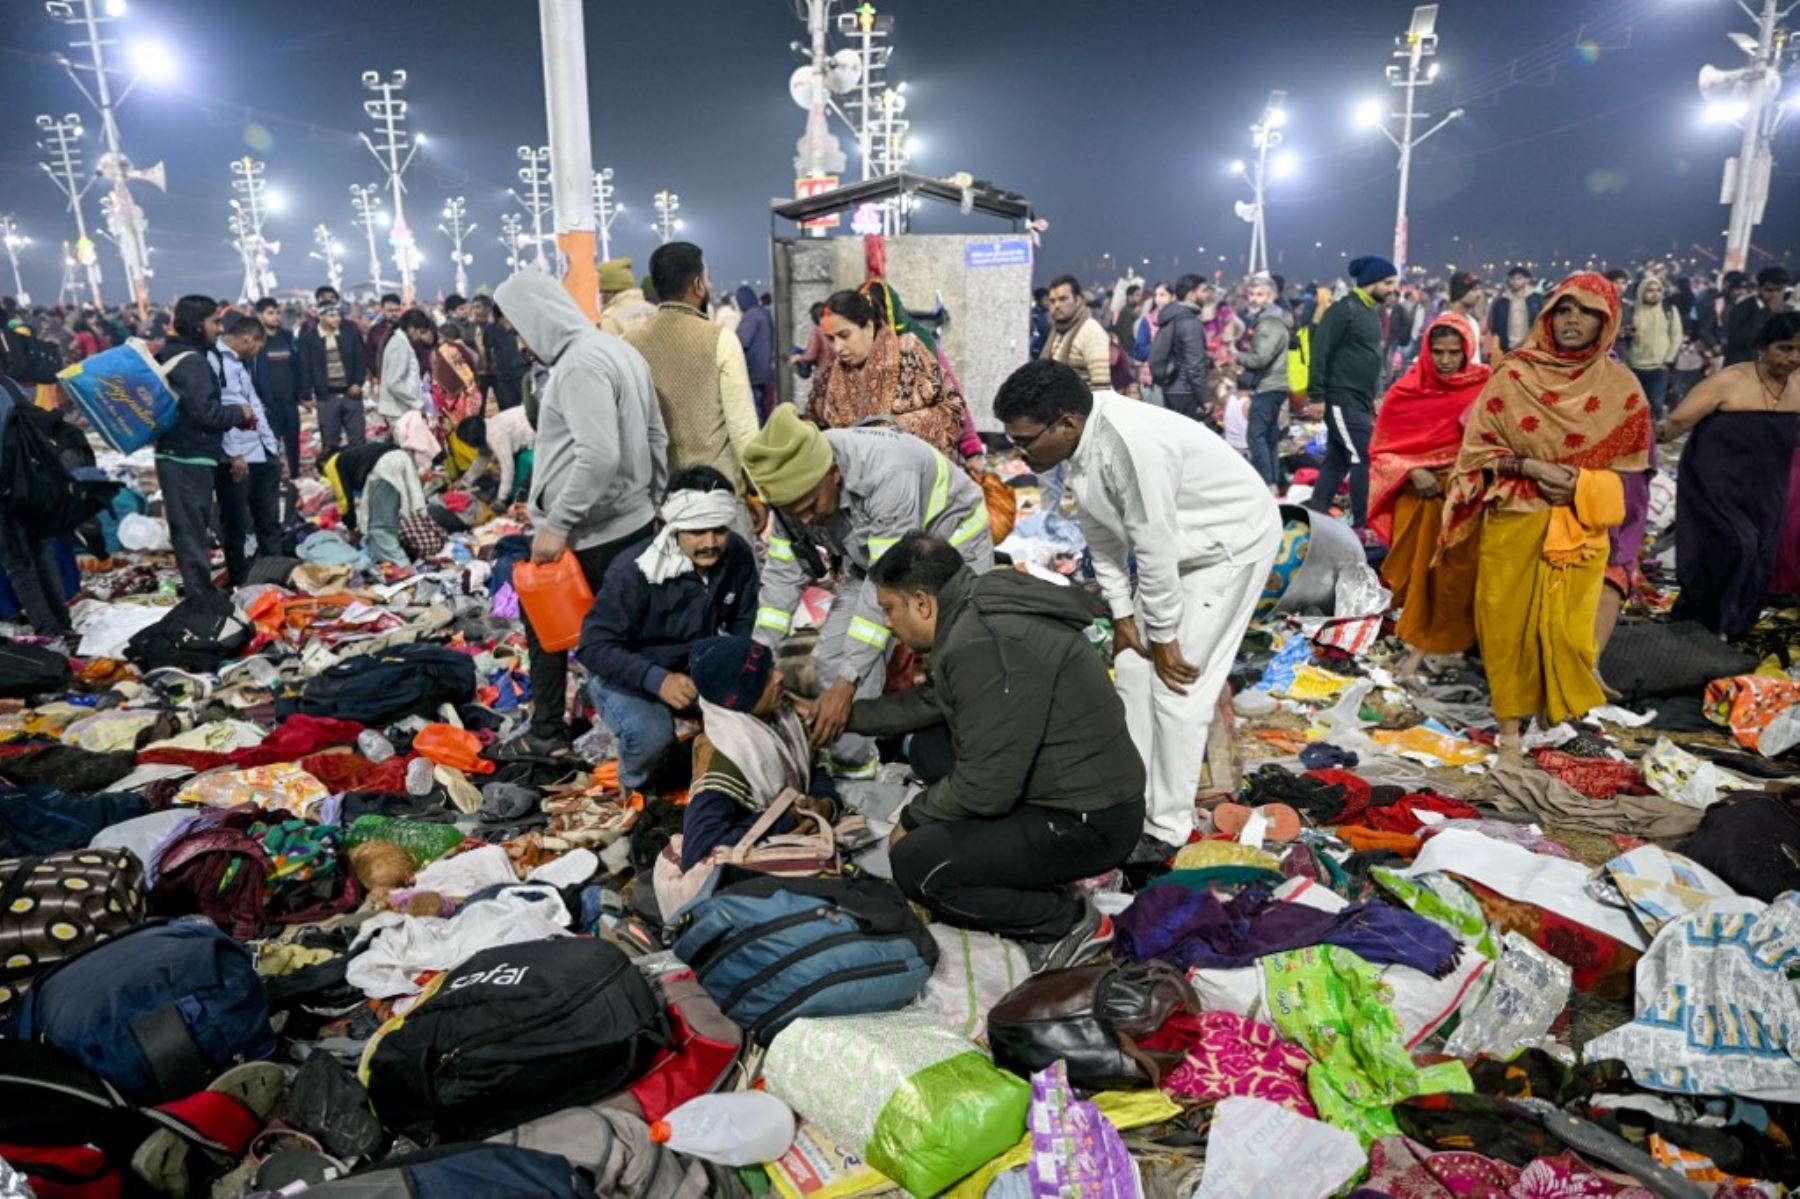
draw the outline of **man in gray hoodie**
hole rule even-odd
[[[509,327],[550,372],[541,394],[529,508],[534,528],[530,559],[549,564],[565,552],[573,552],[591,588],[598,593],[607,564],[622,550],[653,535],[656,503],[665,489],[667,436],[647,362],[635,349],[593,324],[555,278],[532,268],[515,273],[496,289],[495,298]],[[543,651],[527,617],[534,714],[529,734],[514,745],[520,754],[540,756],[561,752],[569,739],[564,723],[567,681],[567,651]]]

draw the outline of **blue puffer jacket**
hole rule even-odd
[[[721,561],[708,576],[695,569],[660,585],[651,585],[635,562],[649,544],[649,538],[620,552],[610,563],[584,623],[577,658],[591,673],[610,687],[654,697],[667,674],[685,672],[690,646],[697,640],[717,635],[751,636],[759,597],[759,586],[753,550],[740,536],[732,533]]]

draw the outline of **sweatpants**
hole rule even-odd
[[[568,738],[565,717],[567,703],[568,651],[550,652],[542,649],[528,616],[521,610],[527,636],[533,704],[530,734],[539,740],[564,741]],[[623,538],[573,552],[591,590],[598,594],[607,567],[620,552],[651,536],[655,529],[653,522]]]
[[[834,601],[820,630],[813,657],[820,688],[827,689],[838,680],[846,653],[849,629],[863,581],[862,576],[846,573],[840,578]],[[874,760],[878,751],[875,738],[847,731],[827,748],[834,760],[841,765],[853,767],[865,766]],[[880,698],[886,684],[885,657],[858,684],[854,693],[857,700]]]
[[[24,616],[34,632],[44,637],[72,632],[72,628],[63,590],[61,573],[51,540],[26,530],[20,522],[10,518],[0,521],[0,569],[4,570]]]
[[[1147,768],[1149,781],[1146,832],[1172,846],[1185,844],[1193,831],[1195,801],[1213,714],[1257,602],[1264,590],[1279,544],[1274,540],[1250,561],[1205,566],[1181,576],[1183,610],[1176,636],[1183,658],[1198,669],[1200,678],[1179,696],[1156,676],[1152,661],[1127,650],[1115,660],[1116,685],[1125,708],[1128,731]],[[1136,620],[1148,643],[1147,627],[1140,605]]]
[[[319,397],[316,406],[320,434],[319,461],[322,462],[338,449],[359,446],[366,443],[366,419],[362,399],[350,397],[342,392]]]
[[[1350,484],[1352,521],[1355,528],[1362,529],[1366,523],[1369,483],[1369,446],[1374,420],[1372,414],[1359,408],[1341,406],[1334,403],[1328,405],[1326,413],[1328,440],[1326,459],[1315,481],[1313,494],[1306,504],[1313,511],[1328,512],[1340,486],[1347,476]]]
[[[185,596],[190,597],[214,592],[210,559],[217,466],[209,463],[189,463],[159,457],[156,461],[156,472],[173,549]]]
[[[280,462],[250,463],[248,476],[242,481],[232,479],[229,463],[218,466],[216,476],[221,516],[221,537],[229,582],[233,588],[242,586],[247,577],[248,567],[244,547],[247,534],[254,532],[258,557],[279,557],[281,545],[280,494]]]
[[[889,854],[894,881],[907,897],[923,905],[945,923],[1026,940],[1050,941],[1069,933],[1082,911],[1073,883],[1115,869],[1127,859],[1137,843],[1145,818],[1145,802],[1135,800],[1106,809],[1081,813],[1021,803],[1010,812],[994,819],[926,823],[904,834]]]

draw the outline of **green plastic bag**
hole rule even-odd
[[[346,849],[353,849],[364,843],[379,841],[394,843],[407,851],[415,867],[419,868],[447,854],[463,842],[464,834],[453,825],[410,820],[371,813],[359,816],[350,827],[346,840]]]
[[[972,1043],[944,1028],[935,1016],[918,1008],[899,1012],[796,1020],[777,1035],[768,1052],[762,1073],[768,1090],[786,1101],[811,1124],[917,1197],[936,1195],[1014,1145],[1023,1135],[1031,1091],[1025,1080],[999,1069]]]

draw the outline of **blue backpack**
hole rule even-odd
[[[693,903],[679,923],[674,950],[725,1014],[763,1045],[794,1019],[898,1010],[914,1000],[930,979],[938,955],[935,942],[892,884],[873,878],[788,878],[758,875],[722,885],[709,897]]]
[[[43,1041],[55,1046],[116,1086],[132,1102],[145,1105],[168,1102],[202,1090],[222,1072],[242,1062],[270,1058],[275,1050],[268,999],[249,950],[208,923],[150,921],[60,962],[39,975],[4,1027],[6,1036]]]

